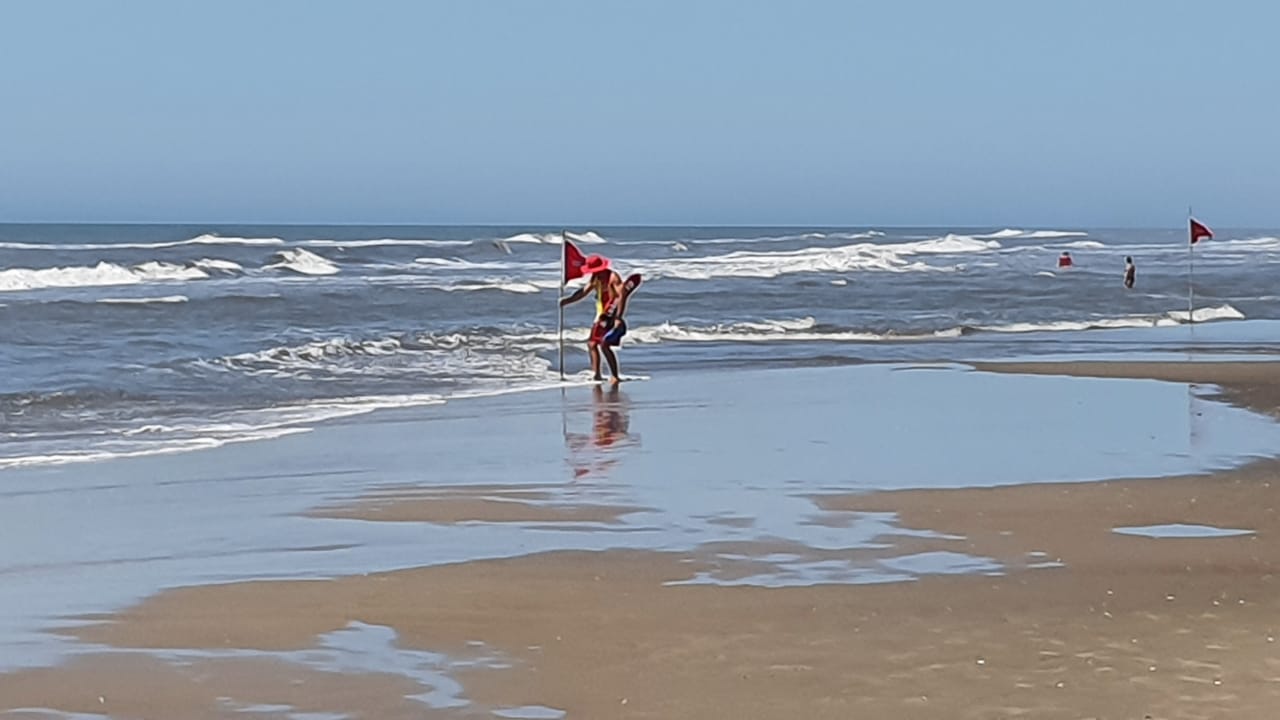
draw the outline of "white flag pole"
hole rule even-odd
[[[1194,275],[1194,246],[1196,238],[1191,224],[1193,217],[1191,206],[1188,206],[1188,231],[1189,235],[1188,250],[1188,323],[1194,325],[1194,289],[1193,285]]]
[[[567,232],[562,229],[562,244],[560,248],[561,261],[560,265],[559,286],[560,290],[557,301],[559,318],[558,323],[558,342],[559,372],[561,381],[565,380],[563,331],[564,321],[564,307],[560,301],[563,297],[565,288],[567,240]]]

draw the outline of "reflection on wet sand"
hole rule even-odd
[[[630,433],[629,400],[616,385],[607,389],[596,385],[592,392],[592,424],[590,433],[569,432],[567,421],[564,432],[568,461],[573,470],[573,477],[580,478],[593,475],[602,476],[607,475],[617,462],[616,452],[638,442]]]

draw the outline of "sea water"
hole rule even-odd
[[[0,469],[192,449],[285,435],[330,419],[386,408],[432,404],[469,394],[541,388],[557,383],[560,229],[507,227],[104,225],[0,225]],[[623,359],[626,370],[654,376],[714,369],[914,360],[1005,358],[1090,353],[1230,353],[1253,358],[1273,354],[1280,303],[1273,281],[1280,259],[1280,229],[1225,230],[1195,248],[1196,326],[1187,326],[1187,241],[1182,231],[1018,228],[605,228],[574,228],[571,238],[585,252],[607,254],[623,272],[641,271],[647,280],[630,306]],[[582,348],[593,309],[586,301],[567,310],[568,371],[582,373],[588,360]],[[1127,292],[1120,283],[1127,254],[1138,263],[1137,288]],[[1076,267],[1059,271],[1054,260],[1063,250],[1074,254]]]

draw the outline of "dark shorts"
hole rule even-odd
[[[627,330],[624,319],[615,321],[598,321],[593,325],[589,344],[594,345],[603,345],[611,347],[615,347],[619,345]]]

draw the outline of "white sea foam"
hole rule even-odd
[[[788,251],[765,252],[759,251],[737,251],[722,255],[656,260],[639,260],[628,264],[651,278],[663,277],[696,280],[721,277],[772,278],[787,274],[816,272],[843,273],[862,271],[900,272],[945,271],[960,269],[956,264],[935,265],[918,260],[917,256],[945,256],[987,252],[1001,247],[999,242],[958,235],[946,236],[904,243],[856,243],[833,247],[811,247]]]
[[[1066,332],[1126,328],[1172,327],[1186,322],[1186,311],[1173,311],[1159,315],[1135,315],[1056,321],[957,326],[930,331],[908,332],[858,330],[820,327],[813,317],[793,319],[702,325],[683,325],[672,323],[630,328],[627,334],[627,341],[642,344],[673,342],[851,342],[919,341],[952,338],[975,332],[1007,333]],[[1244,314],[1228,304],[1219,307],[1199,308],[1195,311],[1196,322],[1243,319]],[[503,342],[518,344],[534,340],[549,343],[555,340],[553,333],[522,336],[507,336]],[[587,331],[580,329],[566,331],[566,338],[575,342],[586,341]]]
[[[250,374],[320,377],[316,373],[401,376],[407,371],[444,377],[470,377],[546,379],[551,370],[547,361],[538,355],[556,347],[558,334],[542,330],[487,331],[428,333],[409,338],[384,338],[359,341],[342,338],[276,348],[224,358],[214,364]],[[911,342],[954,338],[974,332],[1006,333],[1067,332],[1121,328],[1171,327],[1185,321],[1185,311],[1161,314],[1105,317],[1055,321],[956,326],[914,332],[857,329],[821,326],[814,317],[706,324],[665,322],[657,325],[633,325],[626,335],[626,344],[808,342]],[[1243,314],[1229,305],[1196,309],[1196,322],[1244,318]],[[587,340],[588,329],[577,327],[565,331],[565,341],[576,344]],[[398,355],[401,359],[389,361],[378,359]]]
[[[277,262],[264,266],[268,268],[279,268],[310,276],[331,275],[339,272],[338,266],[330,260],[302,248],[295,248],[279,252],[276,256]]]
[[[303,428],[256,432],[245,432],[237,435],[222,437],[215,435],[168,439],[163,442],[140,444],[129,447],[113,447],[109,449],[90,449],[4,457],[0,457],[0,469],[5,469],[99,461],[124,458],[176,453],[215,448],[230,443],[272,439],[299,432],[306,432]]]
[[[369,413],[377,410],[440,404],[445,401],[437,394],[405,394],[322,399],[258,410],[237,411],[215,419],[197,419],[165,425],[149,424],[120,433],[123,440],[114,440],[102,446],[70,451],[58,451],[0,458],[0,469],[72,463],[176,453],[215,448],[229,444],[272,439],[308,431],[318,423]]]
[[[816,321],[811,317],[794,320],[782,320],[717,324],[702,326],[683,326],[672,323],[636,328],[628,331],[626,338],[636,343],[649,344],[672,342],[699,342],[752,343],[778,341],[798,342],[811,341],[873,341],[885,339],[885,336],[870,332],[815,330]]]
[[[1002,239],[1050,239],[1072,237],[1085,237],[1089,233],[1081,231],[1041,230],[1029,230],[1010,228],[1006,228],[989,234],[974,236],[979,238]]]
[[[214,234],[203,234],[188,240],[172,243],[173,246],[194,244],[205,245],[220,245],[224,244],[254,246],[269,246],[285,244],[282,239],[273,237],[254,238],[221,236]],[[157,247],[164,247],[163,244]]]
[[[1074,249],[1102,249],[1106,247],[1106,244],[1096,241],[1086,240],[1065,243],[1059,246]]]
[[[154,261],[149,261],[131,268],[131,272],[140,276],[143,281],[177,281],[209,278],[207,273],[197,267]]]
[[[841,240],[855,240],[868,239],[885,236],[885,233],[878,231],[867,231],[865,232],[843,233],[834,233],[812,232],[774,236],[738,237],[696,239],[689,240],[698,245],[735,244],[776,243],[792,242],[804,240],[824,240],[828,239]],[[666,241],[654,241],[666,243]]]
[[[1100,329],[1158,327],[1169,327],[1187,322],[1188,311],[1170,311],[1161,315],[1133,315],[1113,317],[1102,317],[1076,321],[1059,321],[1016,323],[1001,325],[977,326],[973,329],[984,331],[1013,333],[1078,331]],[[1195,322],[1199,323],[1220,320],[1231,320],[1244,319],[1245,315],[1230,304],[1221,306],[1198,308],[1194,311]]]
[[[1199,251],[1232,250],[1275,251],[1280,250],[1280,237],[1263,236],[1251,238],[1217,240],[1213,239],[1197,243],[1195,248]]]
[[[260,238],[226,237],[210,234],[205,234],[185,240],[144,243],[40,243],[0,242],[0,249],[51,251],[76,251],[138,249],[160,249],[194,245],[226,245],[259,246],[282,245],[284,240],[277,238]]]
[[[531,392],[587,384],[585,376],[563,381],[549,369],[549,363],[538,358],[538,376],[521,378],[497,374],[495,378],[503,380],[502,384],[466,388],[447,395],[424,393],[394,394],[325,398],[261,409],[237,411],[213,418],[196,418],[164,424],[148,423],[116,434],[98,433],[107,437],[104,445],[76,450],[41,452],[0,458],[0,469],[99,461],[112,459],[176,453],[215,448],[229,444],[271,439],[310,431],[316,424],[352,417],[386,409],[399,409],[443,404],[450,398],[470,398]],[[386,349],[386,341],[373,341],[371,345]],[[509,371],[510,367],[494,367],[495,374]],[[629,379],[647,379],[642,376],[630,376]]]
[[[620,266],[643,274],[647,280],[666,278],[701,280],[715,278],[772,278],[788,274],[820,272],[843,273],[860,271],[921,272],[955,271],[964,268],[959,263],[925,262],[922,258],[957,256],[996,251],[1001,248],[1000,242],[957,235],[947,235],[902,243],[855,243],[832,247],[815,246],[785,251],[740,250],[724,254],[695,257],[684,256],[654,259],[615,258]],[[538,262],[487,261],[478,262],[456,258],[421,257],[414,261],[413,268],[437,270],[448,276],[445,285],[466,284],[470,290],[506,284],[513,292],[531,291],[522,284],[532,283],[544,289],[558,286],[558,282],[546,283],[546,276],[555,277],[558,260]],[[445,289],[436,279],[424,285]],[[485,274],[481,288],[475,274]]]
[[[194,280],[207,278],[208,274],[199,268],[160,262],[149,262],[133,267],[127,267],[113,263],[101,262],[94,266],[61,267],[37,269],[15,268],[0,271],[0,292],[42,289],[129,285],[153,282]]]
[[[456,258],[422,257],[414,259],[414,266],[425,266],[437,268],[446,271],[451,275],[465,271],[487,272],[502,271],[516,271],[521,273],[528,274],[543,270],[548,270],[558,267],[558,263],[549,262],[539,263],[507,261],[487,261],[477,262]]]
[[[1083,237],[1088,235],[1088,232],[1078,231],[1039,230],[1026,234],[1025,237],[1033,239],[1047,239],[1071,237]]]
[[[188,297],[181,295],[173,295],[169,296],[136,298],[104,298],[96,301],[105,304],[151,304],[155,303],[162,304],[184,303],[189,301]]]
[[[499,279],[484,279],[473,282],[467,281],[450,284],[417,283],[421,287],[443,290],[450,292],[467,292],[487,290],[495,290],[520,294],[532,294],[558,288],[558,283],[554,281],[536,281],[522,282]]]
[[[891,340],[908,340],[943,337],[936,333],[922,333],[918,335],[820,328],[813,317],[803,318],[708,324],[679,324],[670,322],[648,326],[629,327],[624,343],[644,344],[679,343],[755,343],[779,341],[791,342],[824,341],[872,342]],[[533,333],[521,335],[503,336],[499,341],[502,345],[538,349],[553,348],[558,336],[554,333]],[[588,331],[582,327],[565,330],[565,338],[567,342],[580,343],[587,339]]]
[[[535,354],[536,350],[551,347],[555,340],[555,335],[515,338],[498,335],[431,334],[415,338],[390,337],[362,340],[335,338],[291,346],[283,346],[216,359],[206,364],[251,375],[271,377],[304,377],[311,380],[351,376],[399,379],[409,374],[423,378],[434,377],[471,382],[504,381],[545,381],[552,378],[549,361]]]
[[[1190,317],[1197,323],[1218,320],[1231,320],[1244,319],[1245,315],[1234,307],[1228,304],[1219,306],[1196,308]],[[1172,311],[1167,315],[1180,322],[1186,322],[1188,318],[1188,311]]]
[[[559,337],[555,332],[534,329],[507,331],[492,330],[422,334],[411,337],[388,337],[362,340],[336,338],[230,356],[211,362],[215,366],[255,375],[317,378],[345,375],[403,377],[406,372],[435,377],[546,380],[551,375],[549,362],[537,354],[555,348]],[[912,332],[843,328],[820,325],[814,317],[703,324],[667,323],[631,326],[626,336],[626,344],[699,343],[824,342],[906,342],[952,338],[975,332],[1007,333],[1066,332],[1119,328],[1170,327],[1185,321],[1185,311],[1157,315],[1133,315],[1056,321],[957,326]],[[1229,305],[1196,309],[1196,322],[1244,318],[1243,314]],[[565,341],[579,344],[587,339],[588,329],[577,327],[565,331]]]
[[[302,241],[298,244],[303,246],[314,247],[358,248],[397,246],[430,247],[459,247],[472,245],[476,241],[470,240],[449,240],[398,238],[383,238],[381,239],[341,240],[323,239],[314,239]]]
[[[500,238],[495,241],[499,243],[516,244],[522,243],[559,245],[562,241],[561,233],[522,233],[504,238]],[[589,231],[584,233],[566,233],[569,240],[577,244],[602,244],[607,241],[595,231]]]
[[[238,273],[243,272],[244,268],[238,263],[232,261],[217,259],[203,258],[192,263],[194,266],[203,270],[225,273]]]

